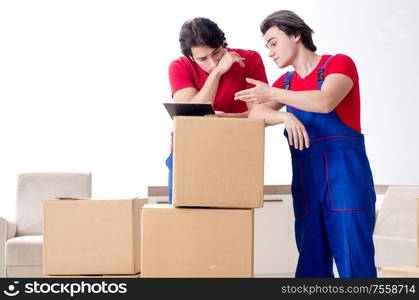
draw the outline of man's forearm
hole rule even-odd
[[[249,111],[245,111],[247,112],[237,113],[224,113],[220,116],[222,117],[237,118],[246,118],[248,117]]]
[[[272,100],[277,102],[291,106],[304,111],[322,113],[326,113],[330,112],[331,108],[329,104],[330,102],[324,92],[318,90],[306,91],[290,91],[283,89],[276,88],[272,88]]]
[[[267,126],[268,125],[275,125],[279,124],[284,123],[286,112],[283,112],[275,110],[270,107],[269,107],[264,104],[256,104],[252,109],[249,114],[249,118],[264,119]]]
[[[207,103],[209,102],[214,103],[215,97],[217,93],[221,76],[222,76],[217,70],[213,70],[209,75],[203,87],[202,88],[189,102],[203,103]]]

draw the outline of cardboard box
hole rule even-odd
[[[44,237],[43,248],[43,271],[45,275],[78,275],[101,274],[135,274],[140,272],[140,236],[141,232],[140,225],[141,207],[146,203],[147,199],[95,200],[89,199],[68,199],[43,200],[43,233]]]
[[[206,207],[241,208],[257,208],[263,206],[264,164],[264,121],[253,119],[222,118],[204,117],[175,117],[174,124],[174,153],[173,176],[173,205],[179,207],[185,206]]]
[[[142,210],[142,226],[141,277],[253,277],[253,234],[254,213],[253,209],[221,209],[199,208],[176,208],[167,204],[146,204]]]
[[[380,277],[391,278],[419,278],[419,267],[413,266],[391,266],[387,267],[382,267]]]

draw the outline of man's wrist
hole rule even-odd
[[[218,66],[216,66],[211,72],[212,75],[216,77],[221,77],[222,75],[222,73]]]
[[[285,123],[285,122],[289,116],[289,112],[278,112],[278,119],[282,122],[280,123]]]
[[[273,87],[269,87],[268,98],[269,101],[278,101],[276,96],[277,94],[277,89]]]

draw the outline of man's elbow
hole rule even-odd
[[[327,114],[331,112],[331,110],[332,112],[334,108],[330,107],[332,106],[325,105],[321,107],[319,112],[322,113]]]
[[[320,113],[327,113],[325,114],[332,112],[336,107],[336,103],[335,105],[334,101],[325,101],[321,106],[319,110]]]

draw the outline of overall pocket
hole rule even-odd
[[[329,206],[332,211],[367,211],[374,209],[375,201],[375,195],[371,172],[365,153],[356,149],[345,149],[341,150],[324,152],[325,177],[326,181]]]

